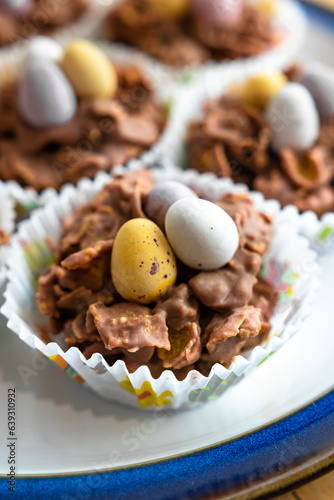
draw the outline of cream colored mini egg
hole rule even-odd
[[[307,150],[314,144],[318,137],[320,128],[320,121],[318,112],[314,101],[309,91],[304,86],[299,83],[288,83],[269,103],[266,109],[266,117],[272,132],[271,141],[271,145],[274,150],[278,152],[284,149],[291,149],[297,152],[302,152]]]
[[[199,270],[212,270],[220,268],[230,261],[234,255],[239,245],[239,234],[236,225],[231,217],[221,208],[215,204],[205,200],[193,198],[183,198],[174,203],[167,212],[165,224],[167,237],[175,253],[180,260],[190,267]]]
[[[136,218],[128,221],[122,226],[116,236],[111,259],[111,272],[114,285],[119,294],[126,300],[147,304],[156,302],[163,293],[175,282],[177,274],[176,261],[172,250],[164,234],[156,224],[149,220],[141,218]]]
[[[98,97],[105,98],[112,97],[115,93],[117,89],[117,75],[114,67],[105,54],[96,46],[87,40],[77,39],[68,45],[65,49],[63,58],[60,64],[74,88],[76,93],[79,98],[91,98]]]
[[[288,81],[286,77],[283,73],[272,71],[274,72],[259,73],[249,78],[245,84],[242,91],[242,99],[249,104],[262,109],[267,105],[268,101],[274,97],[284,86]]]

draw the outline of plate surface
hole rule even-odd
[[[311,316],[300,332],[274,356],[217,401],[196,410],[176,413],[144,413],[105,402],[35,354],[5,327],[5,319],[0,319],[0,478],[0,498],[15,498],[7,489],[6,475],[9,471],[7,440],[7,393],[9,388],[16,388],[17,412],[17,477],[16,492],[17,498],[101,499],[114,498],[144,499],[197,498],[210,494],[228,493],[232,498],[234,490],[238,488],[249,491],[247,499],[253,498],[251,489],[283,477],[313,460],[327,459],[334,451],[334,374],[333,366],[334,342],[331,301],[333,294],[334,270],[334,252],[330,249],[322,259],[322,285]],[[333,32],[328,22],[323,25],[320,10],[308,9],[311,16],[311,32],[301,53],[303,59],[315,58],[333,64]]]

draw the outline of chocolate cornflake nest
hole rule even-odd
[[[120,359],[124,360],[129,371],[133,372],[141,365],[148,366],[154,378],[158,378],[164,370],[171,369],[179,380],[184,379],[190,370],[195,369],[206,375],[216,362],[228,367],[236,355],[261,343],[267,338],[270,330],[270,323],[277,301],[277,294],[270,285],[258,277],[263,257],[271,240],[272,224],[270,217],[256,211],[248,194],[227,194],[216,202],[233,218],[238,228],[240,245],[231,262],[216,271],[198,272],[177,260],[177,281],[158,302],[146,305],[125,301],[117,292],[113,285],[111,273],[111,255],[115,236],[122,225],[131,218],[145,217],[144,206],[148,194],[155,184],[151,173],[147,170],[140,170],[135,172],[119,175],[98,194],[93,202],[81,206],[65,219],[59,242],[47,241],[55,256],[55,264],[49,266],[39,278],[37,301],[40,312],[49,318],[52,339],[58,340],[58,334],[68,347],[77,346],[88,359],[95,353],[100,353],[111,364]]]
[[[283,206],[294,204],[301,212],[312,210],[319,216],[334,209],[334,119],[322,121],[318,140],[306,153],[297,153],[289,149],[284,149],[276,154],[270,147],[271,131],[262,111],[241,101],[237,95],[231,93],[205,103],[203,109],[203,117],[189,124],[186,136],[188,166],[202,172],[212,172],[219,177],[231,177],[234,181],[246,183],[250,188],[262,192],[266,199],[277,199]],[[297,69],[291,69],[291,78],[296,79]]]
[[[256,6],[244,3],[241,19],[235,27],[227,29],[218,29],[204,21],[201,17],[189,12],[179,20],[168,19],[153,10],[145,0],[124,0],[112,10],[106,21],[106,27],[110,37],[113,41],[122,42],[135,47],[162,61],[167,64],[179,67],[190,65],[197,65],[209,60],[219,60],[256,56],[263,53],[279,42],[279,34],[274,30],[271,22]]]
[[[67,26],[80,18],[87,9],[89,4],[88,0],[76,0],[66,1],[56,0],[51,2],[48,0],[34,0],[31,7],[28,12],[21,16],[17,16],[0,9],[0,47],[14,43],[20,40],[29,38],[38,34],[47,35],[51,34],[55,30]]]
[[[165,125],[166,117],[164,107],[156,101],[152,84],[142,71],[131,65],[126,66],[115,66],[118,78],[118,89],[114,98],[93,98],[80,100],[76,114],[70,121],[62,125],[43,129],[30,127],[21,119],[17,111],[17,82],[10,82],[0,88],[0,178],[5,181],[14,180],[23,186],[31,186],[39,192],[48,187],[58,190],[65,183],[76,184],[81,177],[93,178],[98,171],[110,171],[113,166],[124,164],[132,158],[138,157],[157,141]]]

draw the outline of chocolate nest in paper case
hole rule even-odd
[[[141,0],[125,0],[112,10],[106,21],[106,29],[113,41],[121,42],[136,47],[167,64],[179,67],[190,65],[196,65],[211,60],[218,60],[255,56],[265,52],[280,41],[280,35],[273,28],[271,21],[253,5],[245,4],[241,18],[237,25],[227,29],[218,29],[203,22],[202,17],[190,13],[180,20],[169,20],[160,14],[153,11]]]
[[[65,2],[61,1],[51,2],[47,0],[35,0],[31,8],[27,14],[20,16],[15,16],[10,13],[0,10],[0,47],[14,43],[22,39],[30,38],[39,34],[45,35],[49,35],[55,30],[67,26],[79,19],[88,7],[88,0],[73,0]]]
[[[81,177],[93,178],[98,171],[110,171],[113,166],[126,164],[130,159],[138,157],[157,141],[165,125],[166,115],[163,105],[156,102],[152,83],[137,67],[129,66],[115,66],[118,77],[118,90],[113,98],[106,99],[98,98],[79,100],[77,114],[68,122],[62,125],[46,129],[33,128],[26,125],[17,112],[17,97],[16,83],[10,82],[0,88],[0,177],[3,181],[14,180],[24,187],[31,186],[39,192],[48,187],[58,190],[65,183],[76,184]]]
[[[262,259],[271,240],[272,224],[269,217],[256,211],[248,194],[226,194],[216,203],[234,218],[240,237],[240,246],[231,261],[219,270],[207,272],[199,272],[188,267],[177,260],[178,277],[176,282],[157,303],[146,305],[125,301],[117,292],[112,283],[110,262],[114,239],[120,227],[131,218],[146,217],[143,209],[147,195],[155,184],[151,173],[145,169],[136,172],[118,176],[97,195],[94,201],[77,209],[65,219],[59,243],[48,241],[55,257],[55,264],[48,267],[40,277],[37,298],[40,312],[49,318],[52,339],[64,338],[67,347],[77,346],[88,359],[95,353],[101,353],[111,366],[118,359],[124,360],[129,371],[134,372],[140,365],[147,365],[155,379],[166,369],[172,369],[177,378],[182,380],[190,370],[196,369],[207,376],[214,363],[218,362],[228,367],[236,355],[259,344],[268,337],[270,324],[278,297],[271,286],[259,277]]]
[[[208,101],[203,105],[203,117],[190,123],[186,135],[187,157],[187,166],[202,172],[213,172],[219,177],[231,177],[234,181],[245,183],[252,189],[262,192],[267,199],[277,199],[283,207],[293,203],[300,212],[310,210],[315,212],[319,217],[326,212],[334,210],[334,118],[322,120],[318,140],[306,153],[297,153],[289,149],[283,149],[276,154],[270,147],[271,131],[262,111],[241,101],[238,95],[232,92],[217,99]],[[293,67],[288,73],[289,80],[298,81],[298,68]]]

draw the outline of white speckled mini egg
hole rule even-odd
[[[301,83],[308,89],[316,103],[319,112],[321,117],[327,119],[334,115],[334,69],[330,67],[326,67],[320,64],[313,63],[313,64],[307,67],[307,69],[301,77]]]
[[[168,210],[172,204],[182,198],[197,197],[196,193],[184,184],[176,181],[165,181],[158,184],[149,192],[145,206],[145,211],[148,217],[154,221],[163,231],[165,227],[165,217]]]
[[[25,69],[21,77],[18,88],[18,111],[22,118],[30,125],[37,128],[46,128],[56,126],[64,123],[70,120],[75,114],[77,107],[77,100],[73,88],[61,70],[53,61],[42,58],[36,58]]]
[[[270,100],[266,109],[266,117],[272,132],[271,144],[273,149],[278,152],[283,149],[289,148],[295,151],[304,151],[311,147],[317,139],[319,134],[320,124],[319,115],[314,101],[310,93],[304,86],[299,83],[288,83],[274,98]]]
[[[215,204],[205,200],[193,198],[184,198],[174,203],[167,212],[165,224],[167,237],[172,248],[180,260],[190,267],[199,270],[212,270],[220,268],[230,261],[237,249],[239,244],[239,236],[237,228],[231,217],[221,208]]]
[[[30,40],[26,49],[25,58],[26,62],[30,61],[36,58],[42,58],[49,59],[55,61],[59,61],[63,56],[64,51],[61,45],[56,41],[46,36],[39,35]]]

